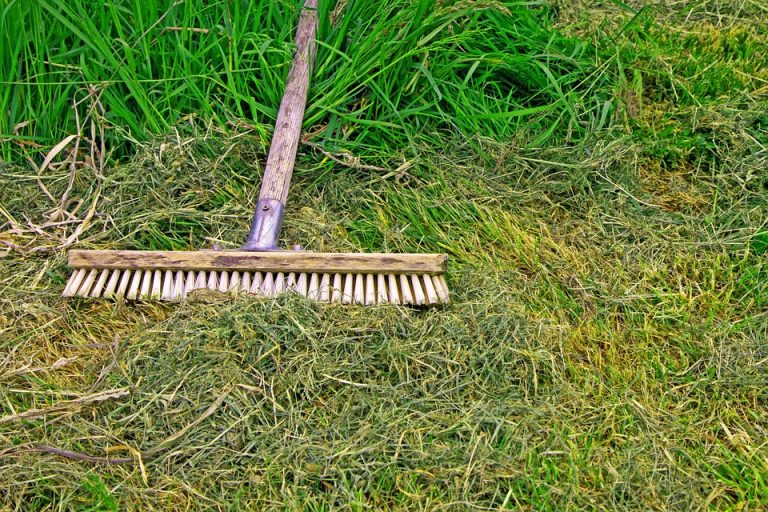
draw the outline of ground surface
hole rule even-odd
[[[322,251],[431,251],[449,253],[452,304],[431,310],[330,307],[286,295],[277,300],[209,297],[179,305],[62,301],[67,248],[164,248],[235,247],[246,234],[269,138],[270,109],[253,125],[232,110],[182,118],[185,104],[194,107],[195,95],[179,93],[179,119],[116,129],[119,118],[144,106],[96,95],[81,94],[80,132],[43,167],[44,157],[72,128],[23,123],[23,114],[4,130],[4,163],[0,163],[0,396],[0,508],[27,510],[193,509],[610,510],[765,509],[768,505],[768,113],[768,36],[762,3],[707,0],[636,11],[639,2],[558,2],[515,27],[528,40],[519,51],[549,63],[550,33],[562,33],[561,52],[579,43],[591,48],[567,65],[530,69],[499,60],[475,66],[479,82],[450,79],[457,58],[419,57],[419,76],[388,93],[367,82],[353,103],[333,103],[334,81],[317,80],[327,106],[312,111],[290,198],[283,241]],[[452,3],[427,21],[449,34],[437,47],[461,36],[439,21],[453,17],[471,28],[494,20],[467,21]],[[486,118],[461,102],[486,84]],[[440,86],[440,115],[417,109]],[[384,97],[410,122],[406,128],[380,104]],[[359,24],[362,14],[339,9],[335,19]],[[531,112],[498,117],[503,102]],[[504,65],[532,81],[508,82]],[[474,6],[512,17],[500,3]],[[542,100],[536,80],[543,75],[549,96]],[[290,40],[290,15],[279,37]]]

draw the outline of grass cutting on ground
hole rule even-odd
[[[178,304],[62,298],[68,249],[188,250],[238,247],[246,237],[290,60],[300,2],[115,1],[100,5],[82,0],[5,0],[0,9],[0,510],[197,510],[760,510],[768,507],[768,74],[766,8],[758,1],[641,2],[345,1],[320,3],[317,57],[282,241],[318,251],[448,253],[451,303],[432,309],[324,305],[288,294],[272,299],[202,294]]]

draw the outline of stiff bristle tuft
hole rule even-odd
[[[111,271],[111,276],[105,288],[102,296],[107,297],[112,297],[114,294],[118,286],[121,274],[120,269]]]
[[[258,296],[273,297],[286,292],[294,293],[318,302],[338,304],[372,305],[381,304],[426,305],[445,304],[449,302],[448,288],[444,275],[416,274],[333,273],[309,272],[188,271],[164,269],[123,270],[119,269],[75,269],[62,292],[63,297],[120,298],[131,300],[147,300],[180,301],[188,298],[193,291],[202,290],[233,294],[241,293]]]

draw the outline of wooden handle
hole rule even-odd
[[[311,71],[314,58],[317,21],[317,0],[306,0],[296,32],[296,51],[279,109],[259,196],[260,200],[278,200],[284,205],[287,197],[296,155],[306,103]]]

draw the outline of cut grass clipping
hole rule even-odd
[[[0,508],[35,510],[209,509],[214,510],[690,510],[760,510],[768,507],[768,344],[768,152],[768,75],[760,9],[711,0],[684,8],[633,12],[627,3],[553,2],[554,11],[536,5],[356,2],[323,10],[325,45],[318,57],[321,69],[287,213],[283,244],[301,243],[316,251],[449,252],[452,303],[432,312],[385,306],[344,309],[285,295],[275,299],[207,298],[178,305],[61,301],[66,274],[65,249],[193,249],[236,246],[247,233],[274,110],[267,106],[280,95],[297,4],[179,2],[166,12],[150,2],[114,3],[92,11],[85,2],[6,2],[3,8],[2,81],[5,143],[0,188]],[[523,87],[507,69],[525,53],[552,73],[543,86]],[[521,117],[496,115],[545,105],[548,109]],[[245,47],[255,52],[248,66],[241,65]],[[110,67],[108,49],[125,64]],[[144,105],[130,87],[146,93]]]

